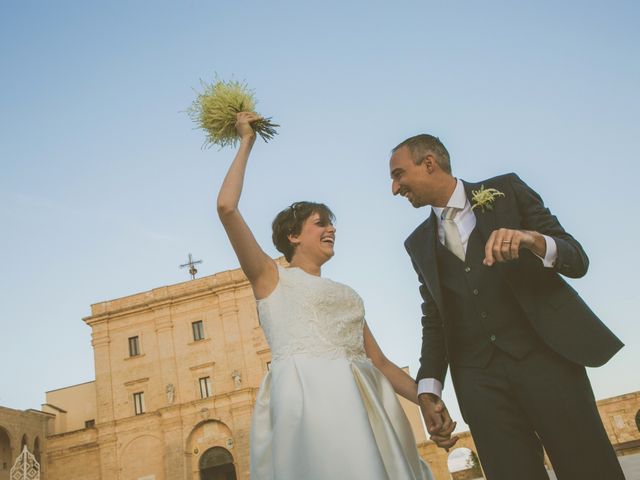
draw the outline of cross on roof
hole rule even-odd
[[[195,279],[195,276],[198,271],[195,267],[196,264],[202,263],[202,260],[193,261],[191,252],[188,255],[189,262],[180,266],[180,268],[184,268],[188,266],[190,270],[188,270],[192,277],[192,279]]]

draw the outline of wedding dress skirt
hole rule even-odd
[[[279,268],[280,280],[271,296],[257,302],[260,320],[271,349],[272,361],[270,370],[262,382],[253,412],[251,439],[251,480],[419,480],[432,479],[429,469],[419,457],[411,427],[391,385],[366,356],[363,343],[364,311],[361,299],[351,288],[333,281],[308,274],[299,268]]]

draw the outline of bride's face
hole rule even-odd
[[[315,258],[322,263],[328,261],[334,254],[335,233],[336,229],[330,221],[317,213],[314,213],[306,219],[298,236],[289,236],[290,242],[295,245],[295,254],[302,254],[311,258]]]

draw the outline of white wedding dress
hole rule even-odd
[[[298,268],[283,268],[278,265],[279,281],[275,289],[267,298],[258,301],[258,311],[262,327],[271,348],[272,360],[271,367],[260,388],[253,414],[251,438],[251,480],[431,480],[432,476],[426,464],[420,459],[410,425],[390,383],[366,356],[363,342],[364,310],[362,300],[354,290],[347,286],[327,279],[311,275]]]

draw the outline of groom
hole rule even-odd
[[[452,177],[448,151],[437,137],[424,134],[408,138],[393,149],[390,164],[393,194],[405,196],[415,208],[431,205],[430,217],[407,238],[405,245],[419,278],[422,301],[423,341],[417,382],[421,409],[431,438],[447,451],[458,439],[451,436],[455,426],[440,396],[448,366],[464,420],[469,424],[485,474],[489,480],[535,480],[548,478],[543,462],[543,445],[559,480],[624,480],[624,476],[601,421],[584,366],[603,366],[623,345],[561,277],[579,278],[587,273],[588,259],[580,244],[566,231],[544,205],[541,197],[513,173],[471,184]]]

